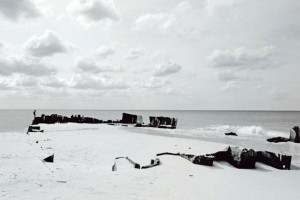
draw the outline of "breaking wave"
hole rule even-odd
[[[234,132],[238,134],[239,136],[244,137],[254,137],[252,136],[264,138],[271,137],[275,137],[279,136],[284,137],[289,137],[289,131],[285,132],[267,129],[260,126],[254,126],[256,125],[248,126],[239,126],[221,125],[218,125],[214,126],[210,126],[202,128],[198,128],[186,131],[182,130],[175,131],[179,134],[208,137],[216,137],[221,138],[219,137],[224,137],[224,133],[229,132]]]

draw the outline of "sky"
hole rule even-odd
[[[292,0],[135,0],[0,0],[0,109],[161,109],[184,110],[300,110],[300,11],[300,1]]]

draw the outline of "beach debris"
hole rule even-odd
[[[300,135],[299,126],[294,126],[290,131],[290,141],[297,143],[300,143]]]
[[[150,123],[146,126],[143,121],[143,117],[140,115],[131,114],[127,113],[122,113],[122,119],[120,120],[101,120],[94,118],[89,117],[85,117],[81,115],[71,115],[71,117],[64,116],[56,114],[47,115],[43,114],[39,117],[34,115],[34,118],[31,125],[35,125],[43,123],[49,124],[62,123],[89,123],[94,124],[103,123],[111,125],[120,125],[125,126],[128,124],[135,124],[135,127],[152,127],[161,128],[172,129],[176,129],[178,120],[177,118],[173,118],[160,116],[156,117],[154,116],[150,116]]]
[[[119,157],[115,158],[115,159],[114,163],[112,167],[112,171],[116,171],[117,169],[116,161],[119,159],[125,159],[129,161],[134,167],[134,168],[139,169],[145,169],[157,166],[160,164],[160,160],[158,158],[152,159],[151,160],[149,165],[142,166],[139,164],[130,159],[131,158],[125,157]]]
[[[79,115],[71,115],[71,117],[64,116],[56,114],[47,115],[43,114],[39,117],[34,117],[34,119],[32,123],[34,125],[42,123],[50,124],[59,123],[66,123],[70,122],[75,123],[93,123],[91,124],[98,123],[103,123],[103,120],[95,119],[97,118],[86,117]]]
[[[257,161],[273,167],[279,169],[284,169],[288,170],[290,169],[292,156],[282,155],[278,154],[277,156],[275,153],[266,151],[257,151]]]
[[[150,122],[149,126],[152,127],[163,128],[176,129],[178,119],[176,118],[165,117],[161,116],[158,117],[152,116],[149,117]]]
[[[213,156],[215,161],[225,161],[229,163],[235,167],[238,168],[244,169],[255,168],[256,156],[256,152],[252,149],[248,149],[244,148],[242,149],[238,147],[232,147],[228,146],[224,151],[220,151],[212,154],[205,154],[208,155]]]
[[[152,158],[149,165],[142,166],[141,169],[145,169],[153,167],[160,165],[160,160],[157,158],[153,159]]]
[[[119,159],[125,159],[129,161],[134,167],[134,168],[139,169],[140,169],[140,165],[137,163],[136,163],[129,158],[127,157],[116,157],[114,163],[114,165],[112,167],[112,171],[116,171],[117,169],[116,161]]]
[[[210,154],[202,155],[197,155],[177,153],[163,152],[165,153],[158,153],[157,156],[167,155],[180,156],[190,161],[194,164],[210,166],[213,166],[213,161],[225,161],[229,163],[233,166],[240,169],[251,169],[255,168],[255,163],[260,162],[278,169],[285,169],[289,170],[291,165],[292,156],[288,155],[281,155],[266,151],[254,151],[253,149],[249,149],[236,147],[232,147],[228,146],[225,150]]]
[[[227,136],[239,136],[235,133],[233,132],[229,132],[224,134]]]
[[[27,134],[30,132],[44,132],[44,130],[40,130],[40,126],[35,126],[31,125],[28,127]]]
[[[163,152],[165,153],[160,153],[156,154],[157,156],[168,155],[179,156],[186,159],[190,161],[194,164],[200,165],[213,166],[214,157],[209,155],[207,156],[203,155],[199,155],[185,154],[177,153]]]
[[[143,124],[143,119],[141,115],[137,115],[125,113],[122,113],[122,120],[120,121],[121,123],[130,124]]]
[[[287,142],[291,140],[289,138],[279,137],[274,137],[272,138],[267,139],[268,142],[278,143],[281,142]]]
[[[43,161],[48,162],[52,162],[53,164],[54,160],[54,153],[53,155],[49,156],[44,159],[43,160]]]
[[[56,181],[59,183],[67,183],[67,181]]]
[[[143,127],[143,124],[139,123],[136,123],[134,127]]]

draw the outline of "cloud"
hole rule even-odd
[[[129,87],[130,86],[121,79],[116,79],[100,77],[84,74],[77,74],[73,76],[71,81],[70,86],[75,89],[85,89],[98,90],[117,89],[128,89]]]
[[[17,90],[21,91],[26,90],[31,90],[37,88],[38,88],[39,84],[38,78],[30,76],[22,75],[16,75],[8,78],[6,76],[5,80],[0,80],[0,90]]]
[[[65,53],[69,51],[74,46],[70,43],[62,40],[59,35],[58,36],[55,32],[48,30],[47,30],[40,36],[34,36],[30,38],[25,42],[23,46],[26,51],[30,53],[30,55],[37,57],[53,56],[54,55],[60,53]]]
[[[147,88],[150,89],[156,89],[164,87],[171,84],[171,82],[169,81],[164,80],[158,77],[152,77],[147,80],[143,82],[142,81],[141,87]]]
[[[100,22],[104,20],[117,21],[120,19],[120,15],[116,8],[115,4],[113,0],[76,0],[71,3],[67,6],[67,11],[70,15],[74,17],[80,22],[84,24],[88,23],[96,23]]]
[[[236,80],[237,78],[235,74],[231,72],[222,72],[220,73],[219,73],[218,77],[220,81],[229,81]]]
[[[77,60],[76,66],[78,70],[82,73],[99,74],[97,73],[110,72],[117,71],[117,70],[113,68],[109,65],[103,64],[99,64],[99,62],[97,62],[90,58],[83,58],[78,61]]]
[[[274,100],[276,101],[280,101],[284,100],[288,97],[288,93],[286,91],[282,91],[276,88],[272,89],[269,93],[270,97]]]
[[[165,13],[148,13],[144,15],[143,15],[136,19],[135,23],[136,29],[136,30],[141,31],[143,31],[153,33],[156,31],[161,32],[159,33],[164,33],[166,32],[167,24],[168,26],[169,15]]]
[[[38,10],[36,6],[32,1],[33,0],[0,0],[0,14],[7,18],[11,20],[16,21],[22,18],[36,18],[41,16],[41,14],[39,10]]]
[[[13,88],[14,87],[10,84],[12,83],[10,83],[6,80],[2,81],[4,80],[0,80],[0,90],[12,90]]]
[[[182,1],[174,8],[169,12],[151,13],[147,13],[138,17],[135,21],[134,30],[146,33],[168,35],[179,37],[191,37],[197,35],[201,30],[201,25],[198,20],[203,18],[203,4],[198,2]]]
[[[133,60],[137,59],[141,57],[145,54],[145,49],[143,48],[132,48],[134,49],[130,49],[128,53],[125,57],[128,59]]]
[[[64,88],[68,86],[68,82],[64,79],[60,78],[56,76],[51,76],[44,79],[39,83],[42,85],[50,88],[54,88],[58,89],[60,88]]]
[[[257,85],[253,88],[256,90],[261,90],[265,87],[262,85]]]
[[[209,56],[208,59],[210,66],[218,68],[224,68],[249,69],[261,69],[273,67],[276,67],[277,65],[271,62],[271,57],[274,53],[274,47],[272,46],[264,46],[266,47],[255,49],[248,49],[244,47],[238,48],[233,51],[225,50],[224,51],[218,50],[213,51]]]
[[[230,81],[226,83],[221,89],[222,90],[236,90],[240,89],[240,87],[236,81]]]
[[[13,74],[24,74],[32,76],[45,76],[49,75],[54,74],[56,73],[56,69],[42,62],[41,60],[32,58],[24,57],[12,57],[7,59],[5,58],[1,58],[0,56],[0,75],[5,76],[9,76]]]
[[[18,79],[16,81],[15,86],[24,88],[24,87],[28,88],[37,87],[39,82],[38,81],[36,78],[32,77],[18,77]]]
[[[160,51],[157,51],[153,53],[151,57],[152,59],[153,60],[157,62],[165,62],[169,60],[170,59],[170,55],[164,52]]]
[[[104,59],[105,59],[110,56],[114,54],[115,52],[115,45],[113,44],[111,45],[106,45],[98,47],[98,48],[95,53],[96,56],[101,58]]]
[[[264,79],[260,77],[253,77],[248,75],[246,76],[240,76],[242,75],[237,76],[234,72],[220,72],[218,75],[218,79],[221,81],[226,81],[224,82],[231,81],[263,81]]]
[[[154,74],[156,76],[165,76],[176,73],[180,71],[182,67],[179,65],[175,63],[171,62],[164,62],[159,64],[158,64],[154,67],[156,68]]]

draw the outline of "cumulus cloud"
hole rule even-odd
[[[3,80],[5,81],[1,80],[0,83],[0,90],[9,90],[13,89],[13,85],[12,87],[11,83],[7,82],[9,81]]]
[[[6,76],[5,80],[0,80],[0,90],[23,90],[30,90],[35,89],[39,87],[39,82],[38,78],[21,74],[23,75],[16,75],[8,77],[8,79]]]
[[[56,73],[56,69],[48,65],[47,65],[40,60],[39,59],[19,57],[3,58],[0,57],[0,75],[5,76],[9,76],[13,74],[24,74],[34,76],[44,76],[54,74]]]
[[[235,90],[240,89],[240,87],[236,81],[230,81],[226,83],[221,89],[222,90]]]
[[[253,77],[249,75],[245,76],[241,75],[237,75],[233,72],[220,72],[218,75],[218,79],[221,81],[226,81],[224,82],[231,81],[260,81],[264,80],[263,78],[259,77]]]
[[[59,89],[60,88],[64,88],[68,86],[68,82],[65,79],[57,77],[58,76],[51,76],[44,79],[40,82],[41,85],[51,88]]]
[[[164,80],[158,77],[152,77],[147,80],[142,82],[141,86],[145,88],[152,89],[156,89],[164,87],[171,84],[171,82],[166,80]]]
[[[170,55],[164,52],[160,51],[157,51],[153,53],[151,57],[152,59],[153,60],[157,62],[165,62],[169,60],[170,56]]]
[[[193,3],[189,1],[182,1],[173,9],[169,12],[152,13],[148,13],[140,16],[135,20],[135,24],[134,28],[135,30],[147,33],[168,35],[184,37],[189,37],[194,36],[200,32],[199,19],[203,18],[202,13],[203,7],[203,3]]]
[[[132,60],[137,59],[141,57],[145,54],[145,49],[143,48],[132,48],[134,49],[130,49],[128,53],[125,57],[128,59]]]
[[[86,58],[82,58],[76,62],[76,66],[79,71],[83,73],[97,74],[98,73],[109,72],[116,71],[116,69],[115,69],[109,65],[100,63],[93,60],[94,59]]]
[[[115,52],[115,45],[106,45],[98,47],[95,53],[96,56],[101,58],[104,59],[105,59],[110,56],[114,54]]]
[[[68,52],[73,46],[71,43],[62,40],[59,35],[52,31],[48,30],[47,30],[40,36],[34,36],[30,38],[25,42],[23,46],[25,50],[35,57],[39,57],[52,56],[55,54]]]
[[[143,15],[136,19],[135,24],[137,30],[142,31],[149,32],[149,31],[153,33],[154,31],[158,31],[162,33],[164,33],[166,30],[168,24],[169,16],[168,14],[164,13],[148,13],[144,15]]]
[[[14,21],[18,20],[22,18],[35,18],[41,16],[41,14],[39,10],[38,10],[36,6],[32,1],[33,0],[0,0],[0,14],[9,19]]]
[[[16,81],[15,86],[20,87],[30,88],[38,86],[38,82],[39,83],[37,79],[33,77],[18,77],[18,79]]]
[[[166,76],[171,74],[178,73],[181,69],[182,67],[179,65],[175,63],[171,62],[165,62],[158,64],[154,67],[156,68],[154,74],[156,76]]]
[[[77,89],[87,89],[98,90],[117,89],[125,89],[129,88],[129,85],[121,79],[117,79],[101,77],[94,76],[86,74],[77,74],[73,76],[70,85],[71,87]]]
[[[84,24],[87,23],[97,23],[106,20],[116,21],[120,19],[120,15],[117,9],[113,0],[77,0],[73,1],[68,5],[67,10],[70,15],[74,17],[80,22]]]
[[[253,69],[261,69],[273,67],[276,67],[277,65],[271,62],[271,57],[274,53],[274,47],[272,46],[264,46],[266,47],[255,49],[248,49],[244,47],[238,48],[233,51],[227,50],[222,51],[220,50],[216,50],[211,53],[208,58],[208,63],[209,61],[210,66],[218,68],[223,68],[227,67],[230,68],[246,69],[244,68]]]

